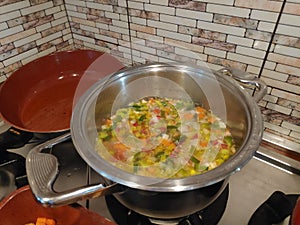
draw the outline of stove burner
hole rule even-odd
[[[7,149],[11,149],[18,148],[22,147],[29,142],[30,138],[31,140],[33,136],[33,133],[25,131],[10,127],[6,132],[0,134],[0,151],[4,151]]]
[[[137,213],[129,209],[121,204],[113,195],[109,195],[105,197],[106,203],[109,210],[113,218],[117,224],[124,225],[144,225],[167,224],[190,225],[217,225],[222,216],[224,212],[226,207],[229,194],[229,186],[228,184],[221,194],[214,202],[204,209],[185,218],[180,219],[173,221],[169,220],[150,219],[147,217]]]
[[[11,128],[0,134],[0,152],[9,149],[15,149],[20,148],[26,145],[27,144],[39,144],[59,136],[69,131],[56,132],[54,133],[34,133],[26,131],[11,127]]]
[[[26,175],[25,162],[25,158],[21,155],[5,151],[3,152],[0,151],[0,200],[1,200],[12,191],[23,186],[28,184],[28,183]]]

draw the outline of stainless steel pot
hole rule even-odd
[[[81,98],[74,109],[71,124],[71,136],[74,144],[81,157],[97,172],[107,179],[107,184],[99,184],[59,193],[53,191],[52,186],[58,171],[58,163],[56,158],[52,155],[41,153],[42,149],[50,147],[55,143],[71,138],[69,133],[34,148],[29,154],[26,161],[27,173],[30,185],[35,196],[42,204],[51,206],[67,204],[86,198],[93,198],[113,193],[118,200],[126,206],[135,211],[150,217],[167,219],[186,216],[202,209],[214,201],[227,185],[230,175],[240,170],[252,157],[259,146],[262,137],[263,127],[262,117],[256,102],[266,94],[266,85],[255,77],[237,70],[227,68],[219,71],[213,71],[203,68],[197,68],[176,64],[152,64],[127,69],[109,76],[94,84]],[[204,174],[178,179],[165,179],[141,176],[126,172],[114,166],[99,155],[95,149],[97,136],[97,130],[101,120],[112,114],[116,109],[144,96],[154,96],[180,98],[190,98],[195,102],[212,111],[227,123],[238,147],[236,154],[222,165]],[[258,88],[257,94],[253,98],[241,87],[240,83]]]

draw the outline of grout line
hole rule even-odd
[[[274,29],[270,40],[269,43],[268,47],[266,51],[265,57],[264,57],[262,65],[258,74],[259,79],[260,78],[266,62],[269,54],[270,52],[271,47],[273,43],[274,37],[275,37],[277,28],[279,24],[286,2],[286,0],[283,0],[282,6],[279,13]]]
[[[74,38],[73,32],[71,26],[70,18],[68,14],[68,10],[66,8],[66,4],[65,0],[63,0],[63,2],[66,14],[67,15],[67,19],[69,26],[72,38],[73,43],[72,44],[74,49],[75,49]]]
[[[130,24],[130,18],[129,13],[128,0],[124,1],[126,2],[126,6],[127,18],[128,28],[129,32],[130,50],[131,64],[133,67],[133,57],[132,42],[132,36]]]

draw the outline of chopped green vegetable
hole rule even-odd
[[[194,163],[199,164],[200,162],[198,159],[193,156],[191,156],[190,160]]]
[[[144,113],[141,117],[140,115],[139,121],[143,121],[146,117],[146,115]]]
[[[224,137],[224,141],[228,146],[232,146],[233,144],[233,140],[232,136],[226,136]]]

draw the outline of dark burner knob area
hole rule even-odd
[[[196,213],[183,218],[176,219],[172,220],[164,220],[156,218],[148,218],[129,209],[124,206],[112,195],[105,197],[107,206],[113,218],[118,224],[127,225],[150,225],[161,224],[168,225],[166,224],[191,225],[217,225],[222,216],[224,212],[226,207],[229,194],[229,186],[228,184],[219,197],[211,204],[207,207],[200,211]]]
[[[33,133],[25,131],[23,131],[19,129],[11,127],[4,132],[0,134],[0,151],[4,151],[8,149],[22,148],[20,147],[22,147],[30,141],[33,137]]]
[[[13,153],[5,151],[1,151],[0,154],[0,200],[1,200],[11,192],[23,186],[28,184],[25,167],[25,159],[23,156]]]
[[[300,175],[294,171],[299,171],[299,163],[293,164],[293,161],[289,160],[290,170],[286,172],[286,168],[277,162],[276,167],[272,166],[275,157],[272,155],[273,162],[267,158],[267,151],[261,147],[258,153],[264,153],[264,157],[258,154],[240,171],[231,177],[228,185],[217,199],[210,205],[206,208],[192,215],[176,220],[167,221],[158,219],[148,218],[129,209],[124,206],[112,195],[78,202],[92,211],[96,212],[105,217],[114,221],[119,225],[153,225],[158,224],[171,225],[216,225],[239,224],[245,225],[255,220],[251,216],[256,216],[258,212],[262,212],[260,206],[266,206],[265,202],[276,190],[281,190],[288,199],[299,197]],[[54,189],[59,192],[77,187],[98,183],[103,183],[103,178],[86,164],[75,149],[72,140],[68,140],[43,151],[56,156],[59,162],[59,174],[54,184]],[[48,136],[32,134],[34,135],[21,147],[17,145],[7,148],[0,145],[0,199],[11,191],[28,184],[25,167],[25,158],[27,153],[35,146],[60,134],[52,134]],[[288,215],[281,224],[288,225],[289,221]],[[290,204],[293,208],[294,201]],[[280,161],[285,158],[279,157]],[[280,205],[275,203],[276,207]]]

